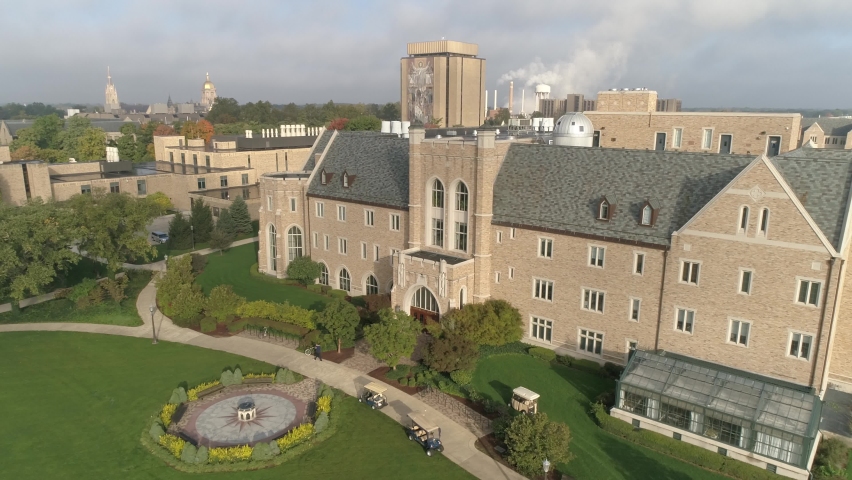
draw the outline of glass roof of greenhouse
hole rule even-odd
[[[633,356],[621,378],[621,386],[630,386],[743,419],[747,419],[757,424],[808,437],[815,435],[820,413],[820,400],[809,388],[772,380],[741,371],[737,371],[668,353],[657,354],[638,350]]]

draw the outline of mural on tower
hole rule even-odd
[[[433,83],[434,67],[432,58],[416,58],[409,61],[408,84],[408,117],[410,121],[425,124],[430,122],[432,118],[433,106]]]

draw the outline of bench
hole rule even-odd
[[[207,396],[211,395],[220,391],[224,389],[225,387],[226,386],[220,384],[206,389],[200,392],[198,392],[197,396],[199,400]]]
[[[270,384],[274,382],[274,378],[270,377],[257,377],[253,378],[243,378],[243,384]]]

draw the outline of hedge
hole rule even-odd
[[[513,354],[527,354],[530,347],[529,345],[521,342],[513,342],[498,346],[483,345],[479,347],[480,356],[480,360],[494,355]]]
[[[200,329],[202,333],[207,333],[215,331],[217,328],[217,323],[218,323],[216,319],[212,317],[206,317],[201,320],[200,325]]]
[[[658,452],[677,458],[688,463],[738,479],[747,480],[778,480],[778,475],[752,465],[721,455],[716,452],[674,439],[649,430],[641,429],[636,429],[630,424],[607,414],[604,405],[595,402],[592,406],[592,413],[603,430],[637,444]]]
[[[333,289],[328,292],[328,294],[331,298],[338,299],[345,299],[349,294],[348,292],[343,290]]]
[[[554,361],[556,359],[556,355],[555,351],[546,348],[540,347],[531,347],[528,351],[530,355],[548,362]]]
[[[309,329],[316,328],[315,319],[315,312],[287,303],[279,303],[260,300],[258,301],[248,302],[240,306],[237,310],[237,315],[243,318],[256,318],[268,320],[272,320],[300,326]]]

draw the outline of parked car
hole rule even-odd
[[[150,236],[150,240],[154,243],[165,244],[169,239],[169,237],[167,233],[162,232],[158,232],[154,231],[156,232],[151,232]]]

